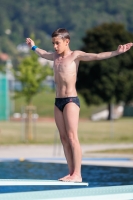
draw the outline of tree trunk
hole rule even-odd
[[[26,122],[26,132],[25,133],[26,137],[26,141],[30,141],[33,140],[33,123],[32,125],[33,118],[32,120],[33,113],[35,109],[35,107],[31,105],[30,105],[26,107],[26,115],[27,113]]]
[[[109,112],[107,120],[108,118],[108,120],[112,120],[113,118],[113,104],[109,103],[108,104],[108,110]]]

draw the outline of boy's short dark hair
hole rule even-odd
[[[67,30],[63,28],[60,28],[56,30],[52,33],[52,39],[54,37],[58,37],[59,36],[63,39],[69,39],[70,41],[70,36],[68,31]]]

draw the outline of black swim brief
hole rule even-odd
[[[59,110],[63,112],[63,110],[66,104],[72,102],[76,104],[76,105],[80,107],[80,102],[78,97],[68,97],[64,98],[55,98],[55,104],[59,109]]]

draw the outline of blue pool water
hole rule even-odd
[[[59,178],[64,176],[68,170],[66,164],[44,163],[32,162],[26,161],[22,162],[16,161],[13,161],[9,162],[0,162],[0,179],[35,179],[56,180]],[[82,173],[83,181],[85,182],[89,182],[89,187],[113,186],[124,185],[129,185],[133,184],[133,168],[115,167],[95,166],[91,166],[83,165],[82,168]],[[0,186],[0,193],[13,192],[35,191],[44,190],[62,189],[77,188],[76,186]],[[78,188],[81,187],[82,186],[78,186]]]

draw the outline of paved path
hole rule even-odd
[[[18,159],[22,161],[26,159],[27,160],[37,161],[44,162],[57,162],[66,163],[66,159],[65,161],[64,156],[63,150],[61,145],[56,146],[52,145],[2,145],[4,146],[0,146],[0,161],[2,161],[6,159]],[[94,151],[106,150],[111,149],[120,149],[133,148],[133,144],[97,144],[93,145],[81,145],[82,150],[83,154],[83,159],[82,163],[84,164],[95,165],[116,166],[118,166],[133,167],[133,153],[132,155],[122,154],[112,154],[94,153]]]

